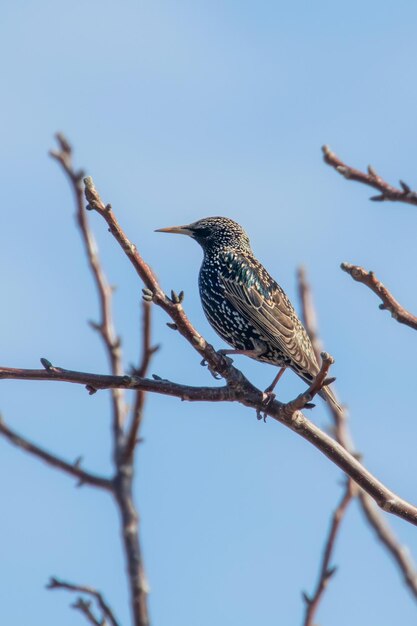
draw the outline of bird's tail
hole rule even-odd
[[[329,386],[326,386],[322,388],[322,389],[319,393],[319,395],[332,405],[334,408],[340,412],[344,410],[338,402],[333,392]]]

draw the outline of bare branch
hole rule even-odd
[[[86,186],[85,192],[90,208],[96,210],[107,222],[109,229],[123,249],[146,286],[145,294],[168,313],[178,330],[204,359],[212,369],[224,377],[228,383],[226,387],[211,390],[203,399],[219,400],[220,396],[229,401],[236,401],[274,418],[310,442],[337,465],[372,497],[381,508],[410,522],[417,525],[417,508],[400,498],[368,472],[352,454],[312,423],[301,413],[293,410],[291,403],[284,405],[276,400],[269,401],[265,407],[265,395],[231,364],[231,360],[216,352],[195,329],[187,318],[180,302],[168,298],[162,291],[154,273],[144,261],[118,224],[110,205],[104,205],[95,188],[91,178],[84,181]],[[164,392],[187,399],[202,399],[200,390],[189,388],[180,390],[171,383],[164,383],[156,386],[147,381],[136,381],[137,385],[148,390]],[[6,368],[0,371],[0,377],[4,377]],[[103,379],[96,379],[100,387]],[[125,382],[122,386],[132,384]],[[51,375],[57,375],[52,370]]]
[[[81,468],[79,460],[72,464],[67,462],[55,455],[34,444],[11,429],[0,419],[0,434],[6,438],[14,445],[37,457],[45,462],[49,465],[59,469],[72,476],[78,479],[80,486],[84,484],[104,489],[113,492],[113,486],[112,480],[93,474]]]
[[[303,267],[299,267],[297,273],[297,280],[299,296],[304,324],[307,330],[313,346],[317,361],[320,362],[320,357],[321,353],[324,349],[318,334],[317,315],[313,303],[311,290],[307,280],[305,268]]]
[[[199,353],[208,364],[212,370],[223,376],[236,393],[235,399],[246,405],[255,408],[258,413],[263,412],[284,424],[309,441],[331,459],[369,494],[385,510],[399,516],[417,525],[417,508],[399,499],[383,485],[374,479],[349,452],[310,422],[299,412],[292,413],[275,400],[269,403],[266,408],[259,403],[259,391],[227,360],[215,351],[194,328],[186,316],[181,304],[169,298],[162,292],[155,274],[138,253],[135,245],[131,243],[118,223],[110,205],[104,204],[91,178],[84,179],[86,196],[90,209],[98,212],[106,220],[110,231],[126,254],[145,285],[144,294],[145,299],[153,302],[165,310],[171,318],[176,328]]]
[[[91,396],[99,390],[116,388],[147,391],[177,397],[182,400],[195,401],[222,401],[235,399],[235,392],[227,386],[215,387],[197,387],[175,383],[155,375],[153,380],[129,375],[120,376],[104,375],[65,369],[52,366],[50,369],[24,369],[0,367],[0,379],[31,380],[39,380],[65,382],[76,384],[85,385]],[[257,390],[260,395],[263,393]]]
[[[359,495],[362,510],[371,526],[375,531],[378,538],[394,559],[405,582],[415,599],[417,599],[417,570],[413,563],[406,547],[400,545],[399,541],[389,526],[382,517],[380,513],[376,508],[372,500],[364,491],[360,490]]]
[[[349,451],[307,419],[300,411],[294,411],[294,401],[284,404],[275,400],[269,400],[265,405],[265,394],[250,383],[239,371],[233,368],[239,378],[239,385],[233,377],[233,383],[222,387],[192,387],[161,380],[153,381],[146,379],[127,382],[125,378],[109,377],[61,370],[65,374],[58,374],[54,371],[49,373],[53,380],[68,380],[85,384],[88,379],[100,388],[105,386],[103,381],[107,379],[107,386],[115,385],[119,382],[122,387],[140,387],[146,390],[178,397],[184,400],[199,401],[235,401],[272,417],[307,440],[338,466],[371,496],[383,510],[392,513],[417,526],[417,508],[399,497],[373,476]],[[49,372],[40,370],[14,370],[4,367],[0,372],[0,377],[47,379]],[[11,372],[12,376],[6,376],[7,372]]]
[[[380,540],[394,559],[411,593],[417,598],[417,572],[406,552],[401,546],[399,541],[382,517],[381,512],[376,509],[372,499],[366,490],[359,489],[358,494],[361,507],[364,514]],[[346,412],[337,410],[335,406],[328,403],[327,407],[331,414],[334,423],[336,439],[339,443],[357,457],[348,427]],[[302,315],[305,326],[310,335],[310,322],[316,318],[310,287],[306,278],[305,274],[302,270],[299,274],[299,292],[302,308]],[[322,348],[317,332],[316,325],[312,330],[311,337],[315,351]]]
[[[151,346],[151,303],[144,301],[143,306],[142,333],[142,356],[141,361],[137,369],[133,373],[143,379],[147,374],[151,359],[153,355],[159,348],[159,346]],[[124,451],[125,461],[132,460],[138,437],[143,415],[146,394],[142,389],[137,389],[135,401],[132,413],[131,425],[126,438],[126,442]]]
[[[109,626],[119,626],[119,623],[115,617],[114,613],[99,591],[89,586],[78,585],[52,577],[46,587],[47,589],[52,590],[61,589],[84,594],[93,598],[96,602],[102,614],[104,619],[108,620]],[[72,606],[84,613],[91,623],[99,626],[103,626],[103,621],[100,622],[94,618],[89,603],[80,597]]]
[[[104,617],[100,622],[95,616],[92,611],[91,606],[92,602],[90,600],[86,600],[81,597],[79,597],[70,607],[80,611],[86,618],[88,622],[94,626],[107,626],[107,623]]]
[[[147,587],[144,583],[145,577],[139,541],[138,517],[132,497],[133,481],[133,470],[132,463],[127,467],[125,456],[125,443],[124,422],[127,411],[123,390],[125,386],[111,385],[113,407],[113,455],[116,472],[114,483],[114,494],[120,512],[122,524],[122,536],[128,570],[132,611],[135,626],[147,626],[149,622],[147,607]],[[89,263],[100,299],[101,319],[99,324],[92,324],[93,328],[99,331],[107,351],[113,377],[122,377],[123,372],[120,343],[113,326],[111,306],[111,297],[112,291],[101,267],[95,242],[89,227],[84,201],[81,177],[74,172],[71,159],[71,148],[65,138],[57,136],[61,151],[52,154],[62,165],[69,177],[76,197],[78,222],[82,235]],[[133,422],[137,433],[143,408],[144,392],[142,387],[137,387],[138,400]],[[88,391],[93,394],[97,388],[94,384],[87,384]],[[47,362],[46,369],[51,370],[56,368],[49,367]],[[144,358],[148,359],[150,355],[146,354]],[[136,439],[136,434],[131,435]]]
[[[97,211],[105,220],[108,225],[110,231],[120,245],[132,264],[135,270],[145,285],[144,298],[148,301],[152,301],[168,313],[178,330],[209,365],[211,369],[221,375],[232,384],[240,380],[240,373],[230,364],[230,360],[217,353],[204,339],[193,326],[186,316],[180,302],[175,301],[164,294],[153,271],[140,255],[136,247],[127,237],[118,222],[110,205],[103,202],[94,185],[92,177],[84,178],[85,188],[85,193],[89,209]]]
[[[329,581],[337,569],[330,566],[331,561],[335,547],[336,540],[340,527],[342,521],[348,507],[354,496],[355,487],[352,481],[348,479],[343,496],[333,515],[322,558],[318,580],[314,593],[311,597],[304,593],[303,596],[306,603],[306,610],[304,622],[304,626],[314,626],[314,618],[320,602]]]
[[[90,228],[84,203],[83,182],[83,172],[75,172],[72,162],[72,147],[64,136],[60,133],[55,135],[59,145],[59,151],[51,151],[50,155],[60,163],[68,178],[74,194],[76,203],[76,213],[77,221],[82,238],[88,262],[98,294],[101,314],[100,323],[90,322],[91,327],[99,333],[103,341],[109,359],[112,375],[121,376],[123,371],[120,339],[116,334],[113,323],[111,303],[112,295],[112,288],[108,282],[101,266],[96,242]],[[113,389],[112,393],[113,411],[113,425],[115,437],[115,447],[114,454],[116,455],[120,452],[119,448],[121,443],[123,423],[126,412],[126,407],[124,402],[123,393],[120,389]]]
[[[324,161],[347,179],[356,181],[376,189],[381,193],[373,197],[369,198],[374,201],[396,201],[410,204],[417,205],[417,192],[411,190],[407,184],[400,180],[401,190],[390,185],[380,177],[372,166],[368,166],[368,174],[344,164],[335,153],[330,150],[329,146],[324,145],[322,149],[324,157]]]
[[[367,272],[364,268],[347,263],[341,263],[341,269],[350,275],[354,280],[367,286],[380,298],[383,303],[378,306],[382,310],[388,310],[391,314],[393,318],[399,322],[417,330],[417,317],[402,307],[398,301],[393,296],[384,285],[380,282],[372,271]]]

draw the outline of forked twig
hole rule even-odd
[[[46,586],[47,589],[52,590],[60,589],[83,594],[92,597],[96,602],[102,614],[103,618],[107,620],[110,626],[119,626],[119,623],[116,618],[113,611],[105,600],[102,594],[94,588],[87,586],[74,584],[69,582],[58,579],[55,577],[51,577],[50,580]],[[84,613],[91,623],[102,626],[103,622],[94,621],[95,619],[91,611],[90,603],[81,598],[79,598],[72,606]]]
[[[326,145],[322,147],[324,161],[348,180],[353,180],[377,189],[380,193],[370,198],[373,201],[394,201],[417,205],[417,192],[413,191],[403,180],[399,181],[401,189],[393,187],[384,180],[375,170],[370,164],[366,173],[347,165]]]
[[[363,284],[369,288],[379,297],[382,302],[378,307],[382,310],[388,310],[393,318],[397,321],[410,327],[417,331],[417,317],[405,309],[394,297],[390,292],[375,275],[373,271],[368,271],[361,267],[345,262],[341,264],[341,269],[350,275],[354,280]]]

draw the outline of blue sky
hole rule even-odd
[[[10,366],[37,367],[42,356],[63,367],[104,372],[105,353],[86,322],[97,317],[97,301],[74,222],[72,198],[63,175],[47,155],[57,130],[63,130],[74,145],[77,165],[85,167],[167,289],[185,290],[185,308],[192,321],[215,346],[224,347],[206,322],[198,299],[197,276],[202,253],[192,241],[155,234],[153,229],[210,215],[228,215],[243,224],[259,257],[296,302],[295,271],[301,262],[308,268],[326,348],[335,356],[338,393],[349,406],[352,433],[369,469],[402,496],[415,501],[417,424],[413,401],[416,335],[378,310],[376,297],[339,270],[341,260],[361,264],[375,271],[406,307],[417,312],[415,235],[417,218],[414,206],[369,203],[369,190],[343,180],[322,163],[320,148],[326,142],[350,164],[365,168],[369,162],[393,184],[400,177],[416,188],[416,3],[402,2],[215,2],[12,2],[5,0],[0,27],[2,70],[1,143],[3,216],[0,245],[3,304],[0,311],[2,362]],[[181,403],[173,398],[149,397],[138,461],[136,486],[153,624],[160,626],[205,626],[211,624],[299,624],[302,616],[301,589],[312,590],[330,514],[340,496],[341,472],[304,441],[274,422],[261,423],[244,407]],[[79,624],[83,619],[68,608],[71,597],[43,589],[52,574],[102,589],[124,624],[130,623],[116,512],[105,494],[75,487],[70,479],[51,470],[0,440],[2,513],[1,519],[0,618],[4,624]],[[0,408],[8,424],[71,461],[82,454],[89,470],[110,473],[109,400],[104,392],[88,397],[84,389],[62,384],[3,381]],[[343,525],[335,560],[339,567],[319,612],[321,624],[415,624],[417,608],[386,553],[379,547],[354,504]],[[109,279],[118,286],[114,302],[117,325],[122,336],[126,367],[138,358],[140,283],[98,216],[92,215],[92,222]],[[165,326],[165,314],[155,311],[154,337],[162,345],[151,371],[179,382],[210,385],[213,381],[189,346]],[[274,374],[274,369],[237,357],[236,363],[258,386],[266,387]],[[416,528],[389,518],[400,539],[417,555]],[[289,372],[280,382],[280,398],[288,400],[303,389],[301,381]],[[310,417],[325,429],[330,423],[321,401]]]

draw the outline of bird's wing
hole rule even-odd
[[[269,275],[263,267],[252,262],[248,263],[243,255],[232,259],[229,255],[229,263],[224,265],[226,269],[221,274],[221,281],[224,287],[224,296],[238,311],[245,318],[249,320],[265,340],[280,351],[290,360],[292,365],[301,373],[307,373],[314,377],[319,369],[310,339],[304,327],[298,317],[290,301],[283,290]]]

